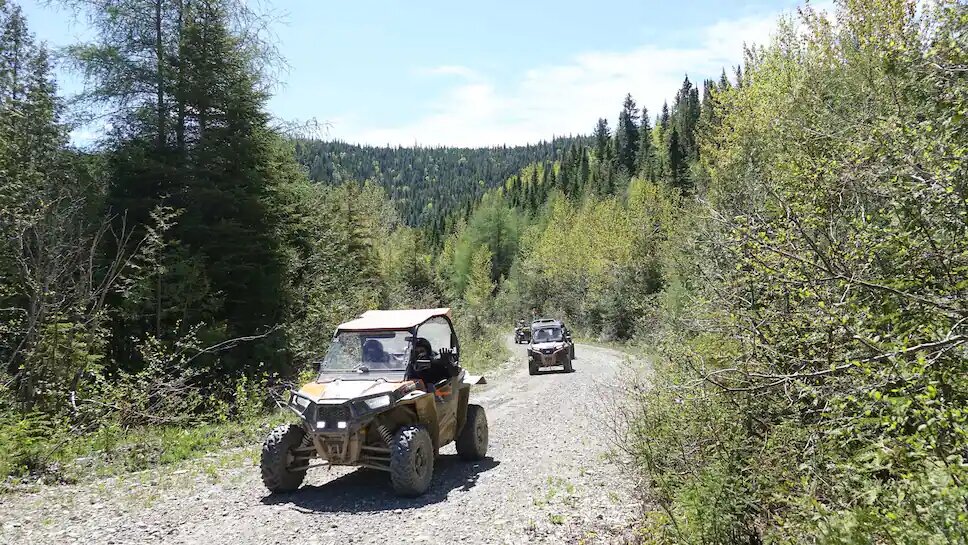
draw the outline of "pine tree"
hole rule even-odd
[[[730,89],[732,86],[726,74],[725,69],[722,69],[721,76],[718,85],[718,91],[724,91]]]
[[[647,110],[643,108],[638,136],[638,154],[636,158],[636,172],[644,176],[648,179],[652,179],[654,157],[652,145],[652,131]]]
[[[667,152],[669,184],[684,190],[685,178],[685,174],[684,170],[685,166],[685,155],[682,149],[677,127],[673,124],[668,141],[668,152]]]
[[[527,209],[534,212],[538,207],[538,191],[539,193],[538,180],[537,165],[532,165],[530,178],[527,187]]]
[[[604,118],[600,118],[597,123],[593,134],[593,138],[595,145],[595,149],[596,157],[601,161],[603,157],[605,157],[607,147],[608,148],[611,135],[607,120]]]
[[[639,112],[632,95],[628,93],[623,104],[623,108],[619,115],[615,138],[616,163],[628,175],[634,174],[640,139],[638,131]]]
[[[686,76],[676,96],[671,115],[671,123],[676,126],[680,149],[688,159],[694,161],[698,159],[698,149],[695,143],[695,134],[700,115],[700,104],[698,90]]]
[[[590,184],[591,171],[588,153],[587,149],[582,149],[580,158],[579,169],[579,174],[577,182],[578,189],[575,193],[579,195],[583,193]]]
[[[245,47],[228,29],[230,13],[224,6],[212,2],[197,5],[186,30],[184,68],[189,132],[186,139],[193,147],[188,175],[177,203],[185,212],[177,232],[188,247],[203,257],[208,275],[216,289],[223,294],[221,314],[232,326],[231,335],[244,335],[265,330],[281,320],[284,297],[281,291],[284,273],[274,237],[276,219],[268,210],[273,189],[283,181],[271,165],[276,161],[267,116],[263,111],[266,98]],[[347,206],[347,226],[351,229],[350,245],[363,244],[352,230],[357,230],[350,197]],[[359,255],[366,250],[349,247],[350,255]]]

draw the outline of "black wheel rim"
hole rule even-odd
[[[475,429],[476,433],[475,433],[477,441],[478,450],[481,451],[486,447],[488,436],[488,432],[486,422],[483,418],[478,418]]]
[[[427,469],[428,461],[424,448],[419,446],[415,449],[413,461],[415,473],[421,477],[425,475]]]

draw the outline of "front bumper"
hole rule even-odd
[[[314,402],[297,393],[293,393],[290,399],[289,408],[299,416],[319,458],[326,460],[331,465],[358,465],[363,462],[362,449],[366,439],[367,427],[386,406],[382,405],[375,410],[364,405],[365,400],[335,400],[328,402]],[[382,396],[373,396],[369,399],[377,398]]]
[[[537,351],[530,351],[529,356],[531,363],[539,368],[545,367],[564,366],[568,360],[569,354],[569,349],[566,347],[551,351],[547,350]]]

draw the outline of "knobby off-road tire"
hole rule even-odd
[[[430,435],[422,426],[404,426],[397,431],[391,446],[390,472],[391,482],[394,490],[398,495],[413,497],[421,495],[429,488],[433,475],[435,453]]]
[[[538,366],[532,362],[530,360],[529,363],[529,375],[537,375],[539,371]]]
[[[571,358],[568,358],[564,365],[564,370],[566,373],[570,373],[574,372],[573,363]]]
[[[456,449],[459,456],[464,460],[472,461],[484,459],[488,446],[488,424],[485,411],[480,405],[469,404],[467,408],[466,421],[456,441]]]
[[[306,432],[302,427],[294,424],[284,424],[273,429],[264,442],[261,454],[261,472],[263,483],[270,492],[283,492],[296,490],[301,484],[306,474],[306,470],[293,472],[289,470],[292,459],[291,450],[299,447],[302,443]]]

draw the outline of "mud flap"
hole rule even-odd
[[[474,385],[480,385],[487,384],[486,379],[482,376],[478,376],[465,373],[462,380],[463,384]]]

